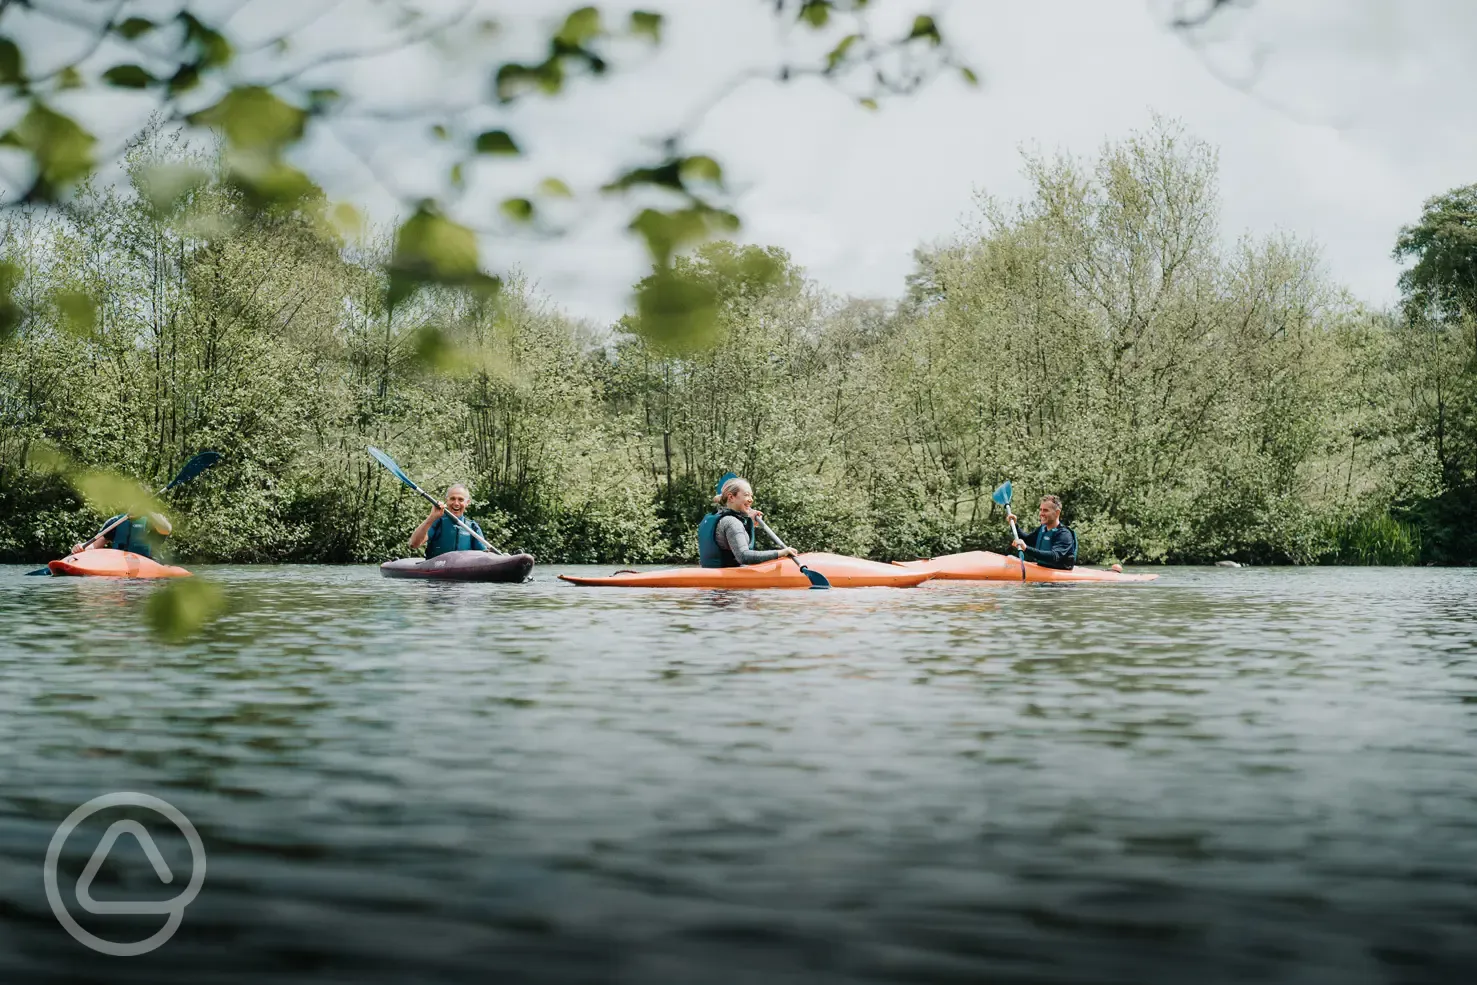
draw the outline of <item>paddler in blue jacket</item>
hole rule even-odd
[[[1062,503],[1057,495],[1046,495],[1041,499],[1038,512],[1041,524],[1029,534],[1017,537],[1012,543],[1012,549],[1023,552],[1026,560],[1034,562],[1046,567],[1068,570],[1074,567],[1077,554],[1077,541],[1073,531],[1060,522]],[[1007,506],[1007,520],[1013,524],[1017,519]]]
[[[706,568],[736,567],[797,555],[797,550],[787,547],[776,550],[755,550],[755,518],[763,515],[752,507],[754,496],[748,481],[729,472],[720,479],[714,502],[718,509],[704,517],[698,528],[700,566]]]
[[[103,525],[104,533],[100,533],[91,539],[73,546],[71,553],[76,554],[88,550],[104,547],[125,551],[151,558],[164,544],[164,539],[172,533],[172,524],[162,513],[151,512],[136,516],[129,514],[120,514],[110,517]],[[116,520],[116,526],[108,529]]]
[[[414,531],[409,542],[411,549],[426,545],[425,557],[429,559],[448,552],[485,549],[468,532],[450,518],[454,517],[481,536],[485,536],[480,527],[475,521],[465,517],[464,512],[470,502],[470,492],[466,485],[458,483],[447,488],[444,511],[439,505],[433,509],[428,516]]]

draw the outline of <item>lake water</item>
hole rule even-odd
[[[573,588],[542,567],[525,586],[436,585],[382,580],[372,566],[198,568],[223,586],[231,609],[197,643],[154,644],[140,627],[151,584],[19,577],[25,568],[0,568],[0,983],[754,982],[1409,983],[1477,980],[1477,570],[1167,569],[1158,583],[1122,586],[927,585],[913,590],[721,593]],[[57,825],[85,800],[118,790],[163,797],[196,826],[208,860],[206,880],[171,940],[142,957],[106,957],[78,945],[52,916],[42,866]],[[76,907],[75,883],[111,822],[134,817],[152,834],[176,882],[164,887],[135,837],[120,837],[90,892],[97,901],[173,898],[191,870],[190,850],[173,826],[148,811],[114,807],[91,816],[63,844],[58,882],[66,906],[91,933],[122,942],[149,937],[165,917],[89,915]]]

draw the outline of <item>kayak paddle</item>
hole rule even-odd
[[[394,474],[401,482],[439,508],[443,510],[444,515],[449,516],[455,524],[484,546],[490,552],[501,555],[505,553],[495,548],[482,536],[446,509],[445,505],[423,490],[386,454],[373,446],[366,446],[369,454],[378,462]]]
[[[799,561],[797,557],[792,558],[810,583],[811,590],[832,588],[825,575],[807,567]],[[786,549],[786,546],[768,526],[760,515],[753,518],[762,530],[782,549]]]
[[[171,481],[157,492],[155,496],[162,495],[175,487],[192,480],[219,460],[222,456],[218,452],[207,450],[198,453],[189,460],[185,464]],[[126,510],[124,514],[105,527],[89,541],[105,535],[131,516]],[[26,572],[27,576],[50,575],[49,567]]]
[[[1011,514],[1010,507],[1012,495],[1012,482],[1008,480],[994,490],[991,496],[992,500],[999,505],[1005,507],[1008,518]],[[1020,539],[1014,520],[1010,519],[1010,524],[1013,541]],[[1022,581],[1026,580],[1026,571],[1023,551],[1018,551],[1018,555],[1022,564]]]

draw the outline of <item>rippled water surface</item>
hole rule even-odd
[[[200,568],[224,587],[231,611],[195,644],[157,645],[140,628],[151,584],[21,577],[23,568],[0,568],[0,982],[617,982],[621,983],[1040,982],[1473,982],[1477,971],[1477,570],[1168,569],[1157,583],[1127,586],[928,585],[914,590],[725,593],[573,588],[542,567],[525,586],[436,585],[382,580],[373,567]],[[162,796],[194,822],[208,857],[208,877],[172,940],[144,957],[105,957],[77,945],[52,917],[41,867],[57,824],[86,799],[118,790]],[[92,932],[124,941],[148,937],[164,917],[89,916],[76,909],[75,883],[109,821],[134,816],[154,832],[173,872],[190,872],[189,850],[167,822],[129,810],[94,815],[64,843],[59,881],[66,904]],[[91,891],[97,900],[171,897],[135,840],[120,838]]]

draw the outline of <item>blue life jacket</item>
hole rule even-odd
[[[719,542],[716,534],[719,521],[725,516],[737,517],[743,524],[749,536],[749,548],[753,549],[755,545],[755,522],[746,514],[724,508],[705,516],[698,528],[698,542],[701,567],[708,568],[737,567],[742,565],[727,546]]]
[[[1043,525],[1039,526],[1030,536],[1028,545],[1039,551],[1051,553],[1056,542],[1062,538],[1064,530],[1066,536],[1070,538],[1071,550],[1070,567],[1075,566],[1077,558],[1077,539],[1074,532],[1064,524],[1059,522],[1055,530],[1049,530]]]
[[[449,514],[444,513],[428,529],[425,547],[425,557],[429,559],[448,552],[481,549],[480,544],[465,530],[454,522]],[[464,515],[460,520],[481,536],[483,531],[477,523]]]
[[[162,544],[162,540],[150,526],[147,517],[141,516],[124,520],[109,532],[107,546],[119,550],[126,551],[152,559],[154,549]],[[121,514],[109,518],[104,525],[111,523],[125,515]]]

